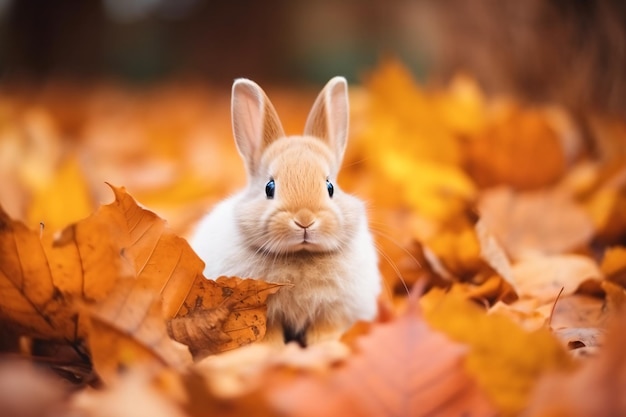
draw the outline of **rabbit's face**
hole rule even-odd
[[[306,137],[288,137],[274,142],[267,150],[260,167],[263,174],[249,186],[247,195],[251,204],[242,205],[238,210],[239,225],[250,246],[269,253],[280,254],[303,251],[314,252],[331,252],[340,250],[353,234],[355,228],[346,217],[350,201],[335,184],[335,170],[332,165],[333,157],[328,148],[317,139]]]

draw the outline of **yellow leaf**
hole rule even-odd
[[[472,182],[459,168],[419,158],[398,150],[390,149],[379,154],[380,163],[382,171],[389,180],[400,184],[403,195],[403,199],[409,206],[420,214],[441,221],[445,220],[462,212],[463,208],[475,197],[476,190]]]
[[[89,187],[84,180],[84,174],[75,156],[65,160],[55,172],[52,178],[48,178],[46,183],[34,189],[32,199],[27,216],[28,222],[31,227],[41,223],[48,229],[55,231],[68,224],[88,216],[94,209]]]
[[[466,363],[467,369],[504,415],[514,415],[523,409],[538,378],[547,371],[566,369],[570,367],[570,361],[566,353],[554,336],[546,328],[531,332],[526,332],[508,318],[497,314],[487,315],[485,311],[470,301],[453,287],[451,292],[447,293],[437,289],[432,290],[421,299],[426,320],[436,329],[441,331],[454,340],[468,345],[470,349]]]
[[[616,246],[606,249],[600,267],[602,272],[607,279],[620,283],[623,287],[626,282],[626,247],[620,246]]]

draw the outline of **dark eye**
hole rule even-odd
[[[327,179],[326,182],[326,184],[329,196],[332,198],[334,193],[334,187],[332,183]]]
[[[265,190],[266,195],[267,199],[272,199],[274,198],[275,188],[275,183],[273,179],[270,179],[266,185]]]

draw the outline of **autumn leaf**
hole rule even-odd
[[[562,290],[562,295],[570,295],[577,291],[582,284],[588,281],[594,281],[598,282],[603,278],[598,266],[591,258],[580,255],[561,255],[557,256],[550,256],[530,258],[514,265],[512,269],[513,275],[513,285],[519,296],[531,297],[540,302],[550,302],[556,300]]]
[[[608,248],[605,252],[600,267],[601,271],[606,278],[607,279],[617,283],[626,288],[626,247],[617,246]]]
[[[447,295],[441,291],[432,291],[422,298],[426,320],[434,328],[446,334],[453,340],[468,346],[466,365],[467,372],[475,379],[497,408],[505,415],[513,415],[520,412],[524,407],[538,378],[550,370],[569,369],[570,361],[559,343],[546,328],[528,333],[506,317],[497,315],[488,315],[476,305],[466,299],[464,295],[453,288]]]
[[[162,315],[162,305],[161,298],[156,291],[138,286],[131,279],[116,282],[116,287],[104,300],[85,312],[89,321],[89,348],[93,365],[100,378],[107,384],[115,382],[119,372],[132,367],[171,368],[182,369],[191,363],[191,356],[186,346],[178,344],[169,337]]]
[[[492,107],[484,129],[467,137],[465,144],[466,165],[470,174],[482,188],[506,184],[516,189],[533,189],[554,184],[566,171],[582,147],[579,136],[572,135],[571,122],[563,121],[567,114],[556,109],[545,109],[523,108],[515,102],[500,101]],[[538,154],[543,163],[536,163]]]
[[[55,238],[45,231],[41,239],[38,232],[28,230],[22,223],[9,219],[5,212],[0,210],[0,298],[0,316],[5,325],[20,327],[27,335],[50,339],[63,339],[73,343],[85,337],[85,331],[74,303],[79,300],[89,302],[102,297],[112,288],[116,280],[124,275],[123,265],[119,256],[120,247],[113,237],[110,226],[98,213],[65,229]]]
[[[109,205],[102,207],[103,215],[108,216],[109,222],[116,227],[116,237],[123,249],[123,257],[129,261],[133,267],[136,280],[143,286],[156,290],[163,298],[163,314],[167,319],[174,316],[191,290],[195,278],[204,268],[204,263],[193,251],[184,239],[175,235],[167,226],[166,222],[151,211],[141,208],[124,189],[111,186],[115,196],[115,201]]]
[[[397,61],[388,60],[370,75],[365,85],[368,95],[367,108],[361,115],[367,123],[354,140],[362,146],[364,154],[378,157],[365,159],[367,164],[377,175],[369,194],[382,204],[394,206],[405,205],[429,218],[443,220],[453,217],[464,210],[468,202],[475,197],[476,189],[472,181],[461,169],[461,146],[453,131],[441,120],[449,115],[449,111],[444,115],[439,114],[440,107],[431,105],[432,98],[413,79],[409,71]]]
[[[285,379],[285,384],[268,389],[269,400],[281,414],[297,416],[342,415],[365,416],[402,415],[423,416],[435,414],[443,416],[469,415],[476,416],[487,416],[496,414],[475,384],[465,371],[463,365],[466,351],[461,345],[451,342],[443,335],[431,330],[412,305],[404,315],[391,322],[377,325],[357,343],[357,352],[346,360],[344,365],[331,373],[319,375],[298,375]]]
[[[3,318],[12,325],[19,326],[30,335],[50,339],[62,339],[75,343],[87,337],[94,367],[105,381],[111,382],[119,369],[145,362],[180,367],[191,358],[169,338],[165,321],[177,315],[180,320],[192,320],[193,327],[186,328],[185,341],[197,349],[198,345],[207,352],[215,352],[240,346],[262,338],[265,331],[265,298],[278,290],[280,286],[255,280],[221,279],[216,282],[206,280],[201,274],[204,264],[184,240],[171,232],[164,221],[153,213],[138,206],[124,190],[112,187],[116,197],[115,202],[100,208],[96,214],[66,229],[50,244],[20,223],[12,221],[3,212],[2,247],[3,294],[7,299],[2,308]],[[209,338],[203,333],[204,324],[217,325],[224,338]],[[223,310],[226,314],[219,320],[212,323],[206,317]]]
[[[197,276],[192,288],[177,314],[168,323],[169,332],[177,340],[189,346],[194,356],[199,357],[236,348],[262,339],[266,329],[266,298],[279,291],[282,285],[253,279],[243,279],[235,277],[220,277],[215,280],[208,280],[202,276]]]
[[[623,311],[615,317],[615,321],[609,329],[605,347],[596,357],[592,357],[574,372],[556,372],[545,375],[537,385],[529,402],[528,408],[522,415],[526,417],[589,416],[617,416],[626,414],[626,403],[622,394],[626,389],[626,358],[623,354],[623,348],[626,341],[623,330],[626,325],[626,319]]]
[[[499,187],[482,192],[479,202],[479,211],[486,226],[494,235],[513,259],[520,259],[532,255],[547,255],[563,253],[577,249],[589,242],[594,232],[594,226],[584,209],[569,195],[558,189],[521,193],[505,187]]]
[[[43,224],[52,231],[58,230],[70,222],[75,222],[88,216],[94,208],[93,200],[83,174],[83,169],[80,165],[76,155],[71,155],[59,163],[59,167],[55,170],[53,175],[46,179],[47,183],[37,188],[33,194],[27,218],[30,225]]]

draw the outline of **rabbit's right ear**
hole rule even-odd
[[[263,150],[275,140],[285,136],[284,131],[275,109],[262,89],[257,84],[250,80],[241,78],[236,80],[233,85],[232,94],[231,112],[234,136],[237,147],[245,162],[247,171],[251,176],[256,173]]]

